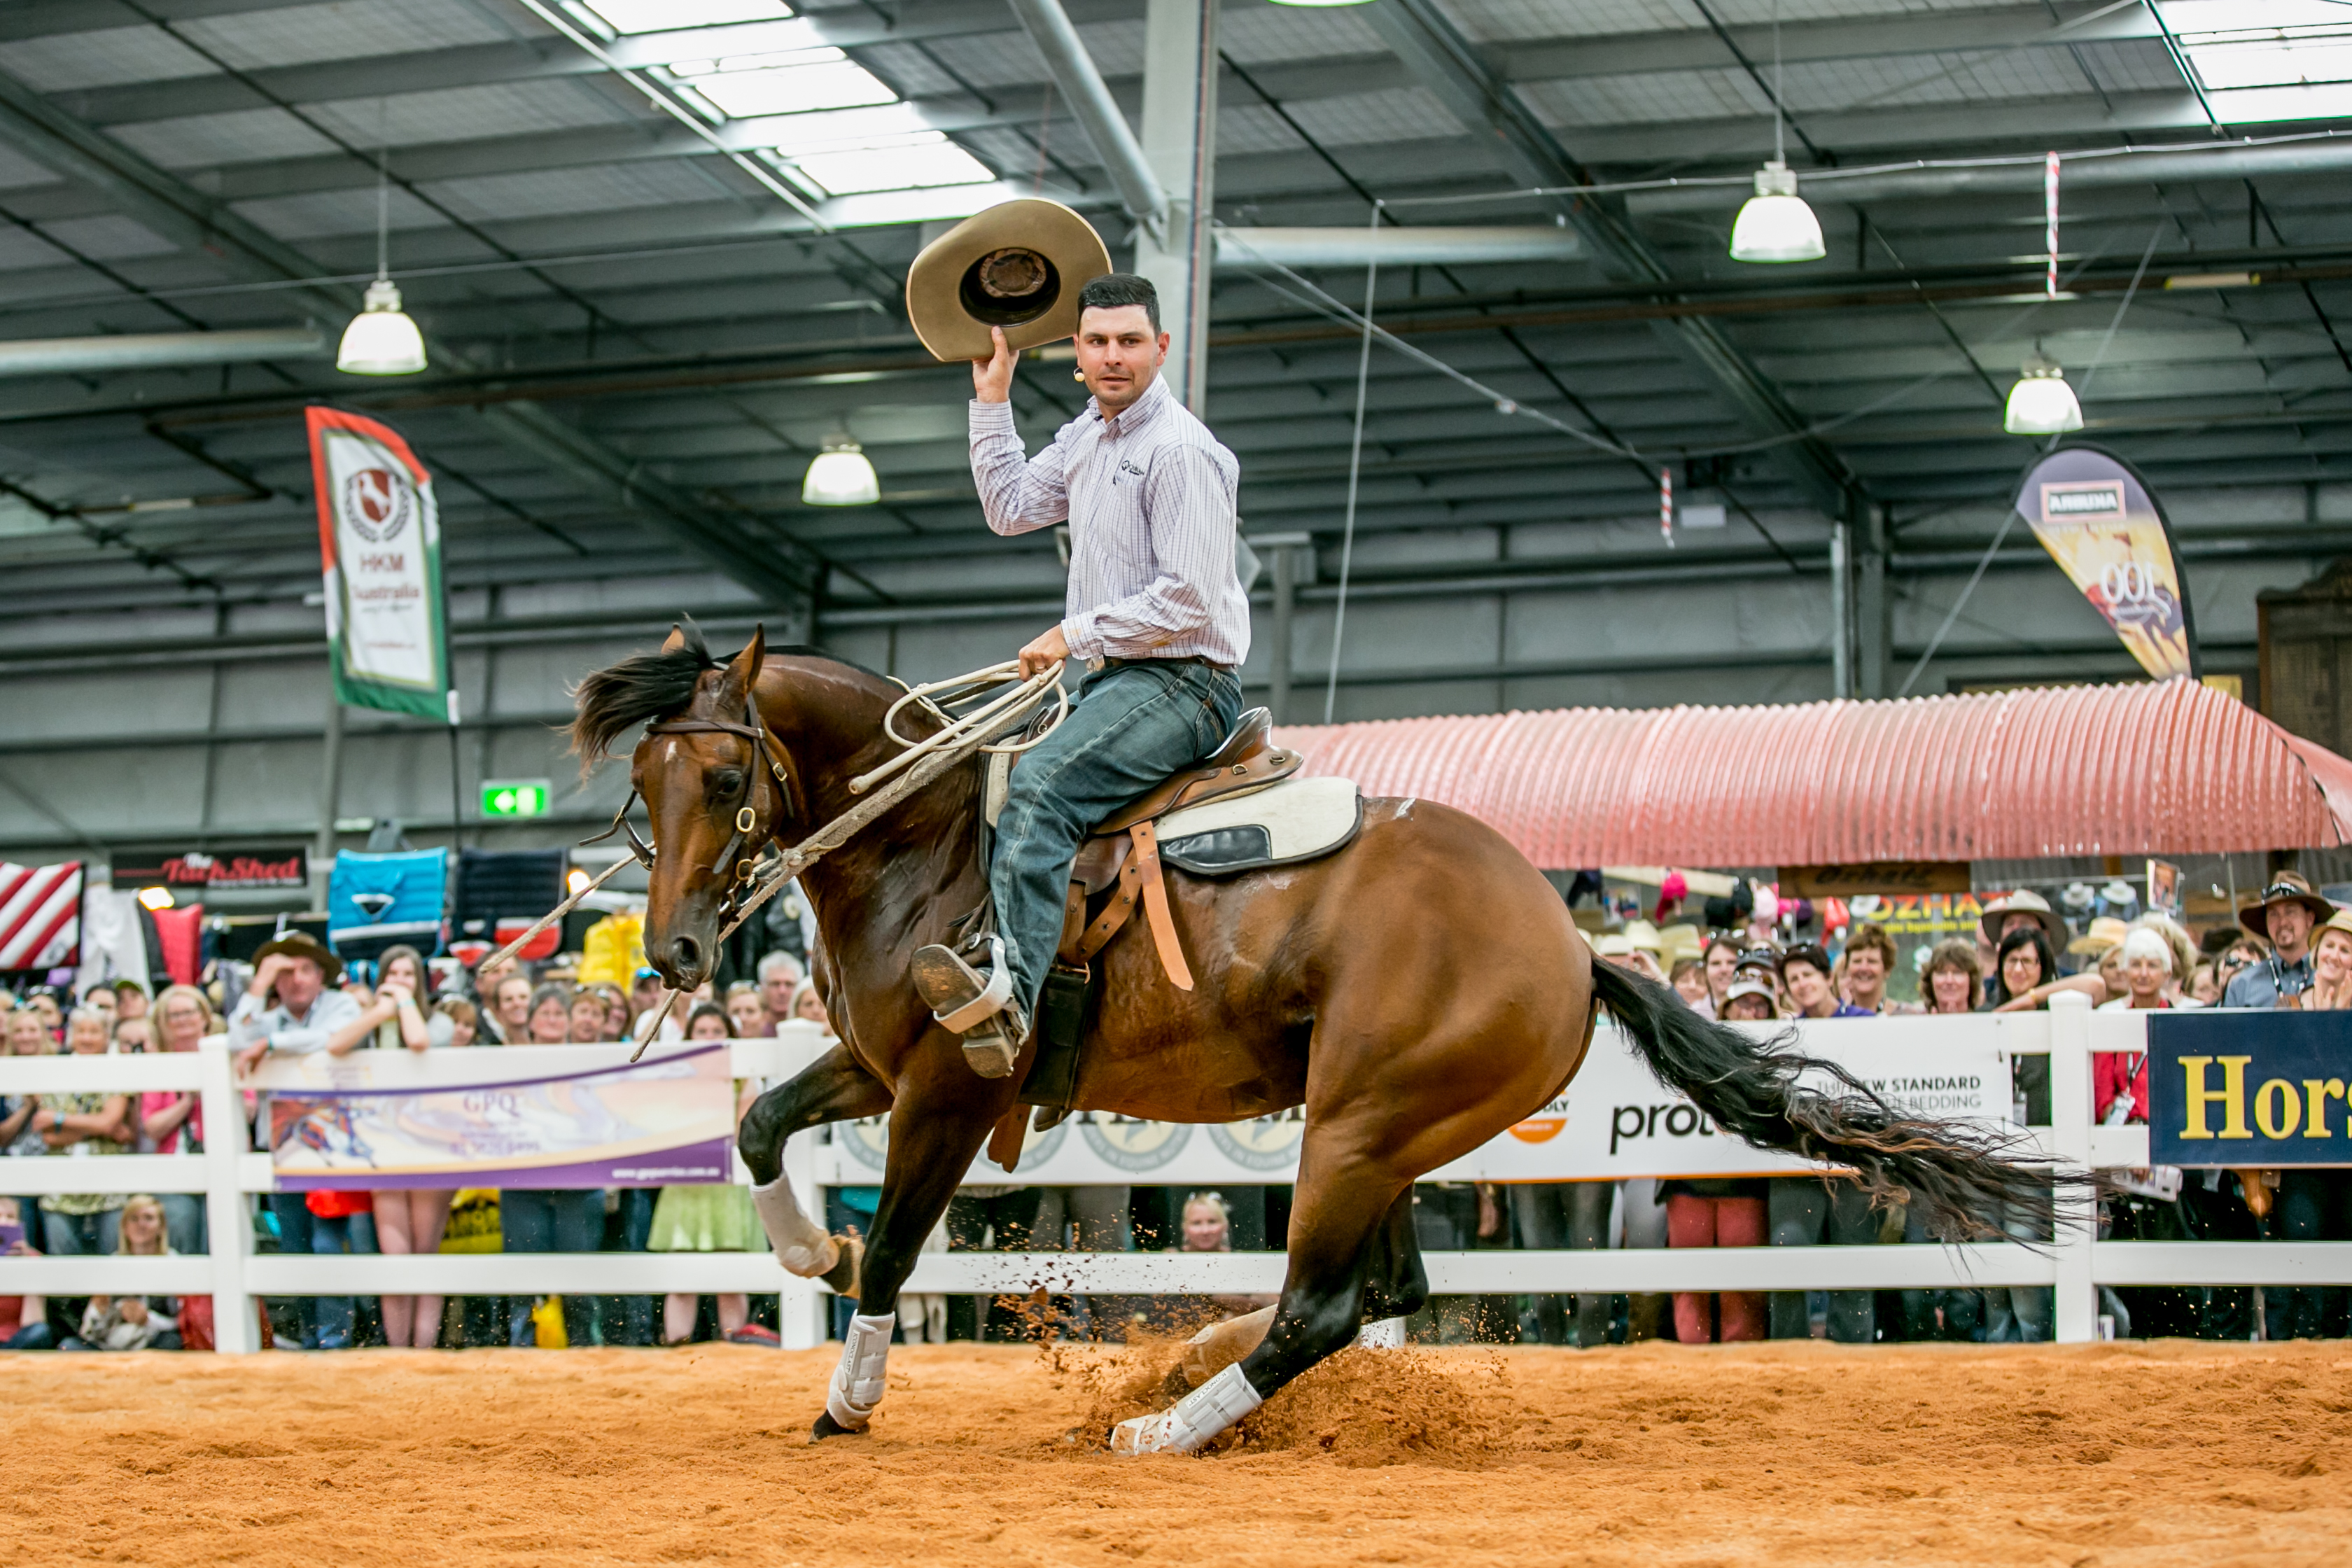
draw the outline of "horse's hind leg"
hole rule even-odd
[[[1364,1308],[1375,1233],[1388,1219],[1406,1184],[1402,1177],[1357,1158],[1336,1169],[1315,1158],[1312,1131],[1290,1225],[1288,1267],[1285,1290],[1263,1340],[1244,1359],[1223,1368],[1168,1410],[1120,1423],[1111,1436],[1117,1453],[1194,1452],[1308,1368],[1348,1344],[1358,1331]]]
[[[792,1133],[833,1121],[884,1113],[893,1103],[889,1089],[857,1065],[843,1047],[836,1046],[790,1080],[762,1094],[745,1115],[739,1130],[739,1148],[754,1179],[753,1200],[780,1263],[790,1272],[801,1278],[821,1278],[839,1293],[856,1294],[859,1261],[857,1246],[830,1236],[803,1211],[780,1163],[785,1141]]]
[[[1402,1345],[1403,1321],[1425,1304],[1429,1286],[1412,1222],[1412,1194],[1409,1186],[1402,1190],[1368,1241],[1369,1256],[1360,1314],[1363,1321],[1358,1342],[1376,1349]],[[1197,1387],[1228,1365],[1244,1360],[1265,1339],[1279,1308],[1269,1307],[1212,1325],[1192,1338],[1163,1386],[1163,1393],[1173,1398]]]

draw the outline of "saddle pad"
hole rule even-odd
[[[1195,875],[1216,876],[1313,859],[1344,847],[1360,831],[1362,820],[1361,795],[1355,781],[1336,777],[1288,778],[1259,790],[1179,810],[1160,818],[1155,826],[1163,861]]]

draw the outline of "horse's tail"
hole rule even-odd
[[[1737,1028],[1699,1016],[1675,992],[1611,963],[1593,963],[1593,988],[1663,1082],[1688,1096],[1717,1125],[1751,1143],[1852,1168],[1879,1199],[1905,1201],[1938,1239],[1963,1240],[2002,1234],[2004,1216],[2030,1236],[2046,1235],[2054,1216],[2053,1188],[2070,1190],[2085,1181],[2020,1163],[2021,1137],[1903,1116],[1839,1066],[1789,1050],[1790,1036],[1760,1045]],[[1809,1070],[1827,1076],[1837,1088],[1828,1093],[1796,1081]]]

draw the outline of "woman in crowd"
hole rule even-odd
[[[523,1043],[543,1045],[569,1043],[572,1033],[572,991],[562,984],[551,983],[540,985],[530,996],[521,1032],[509,1039],[509,1044]]]
[[[1722,1017],[1722,1007],[1743,952],[1741,940],[1737,932],[1722,932],[1711,938],[1702,956],[1708,998],[1706,1005],[1700,1009],[1706,1016]]]
[[[502,1247],[507,1253],[593,1252],[601,1249],[604,1219],[603,1189],[506,1189],[501,1191],[499,1211]],[[550,984],[530,994],[524,1016],[527,1030],[517,1037],[532,1045],[566,1044],[571,1037],[572,992],[564,985]],[[594,1298],[583,1294],[562,1297],[562,1320],[567,1343],[584,1347],[594,1340]],[[509,1298],[509,1344],[527,1349],[539,1342],[531,1296]],[[507,982],[500,982],[502,1007]]]
[[[1660,1182],[1655,1197],[1665,1208],[1669,1247],[1756,1246],[1766,1242],[1766,1182],[1758,1180],[1697,1179]],[[1675,1340],[1686,1343],[1763,1340],[1767,1334],[1767,1298],[1763,1292],[1676,1292],[1672,1299]],[[1756,964],[1747,964],[1727,988],[1721,1013],[1726,1021],[1771,1021],[1780,1016],[1773,984]]]
[[[80,1320],[79,1332],[59,1343],[60,1350],[128,1351],[147,1349],[175,1350],[182,1349],[181,1300],[167,1297],[95,1297],[90,1298]],[[123,1256],[172,1256],[162,1206],[154,1196],[141,1194],[124,1200],[116,1252]]]
[[[2168,1009],[2176,1005],[2167,993],[2174,972],[2174,954],[2160,931],[2146,927],[2134,928],[2121,945],[2126,994],[2103,1005],[2102,1010]],[[2094,1055],[2094,1112],[2105,1124],[2144,1124],[2147,1119],[2148,1058],[2146,1054],[2102,1053]]]
[[[0,1350],[33,1351],[53,1349],[57,1341],[47,1322],[47,1300],[40,1295],[0,1297]],[[26,1239],[26,1220],[37,1216],[28,1201],[0,1194],[0,1229],[8,1238],[0,1244],[0,1256],[34,1258],[43,1254]]]
[[[1972,1013],[1979,1009],[1982,973],[1974,942],[1964,939],[1949,939],[1935,946],[1922,973],[1928,1013],[1942,1015]]]
[[[569,1042],[578,1044],[602,1043],[605,1038],[607,1011],[604,999],[592,991],[583,989],[575,993],[572,999],[569,1015]]]
[[[766,1239],[748,1189],[729,1182],[663,1188],[656,1203],[646,1251],[659,1253],[763,1251]],[[747,1294],[721,1292],[715,1300],[720,1334],[730,1342],[775,1346],[780,1342],[773,1331],[751,1323]],[[693,1337],[701,1298],[694,1293],[674,1292],[665,1297],[661,1343],[677,1346]],[[688,1022],[688,1037],[693,1040],[727,1040],[727,1014],[713,1005],[698,1005]],[[747,1113],[761,1089],[755,1081],[739,1080],[736,1085],[738,1121]]]
[[[752,982],[739,982],[730,986],[725,1005],[736,1038],[761,1038],[773,1037],[774,1022],[767,1015],[761,989]]]
[[[47,1154],[47,1144],[32,1120],[38,1108],[37,1095],[0,1097],[0,1148],[8,1156],[37,1157]],[[5,1052],[12,1057],[49,1055],[54,1045],[38,1014],[25,1005],[6,1015]],[[38,1236],[37,1212],[27,1202],[28,1230]]]
[[[2050,996],[2066,989],[2083,991],[2095,1005],[2105,1000],[2105,986],[2095,973],[2061,977],[2049,940],[2038,925],[2019,925],[2001,937],[1984,1009],[1992,1013],[2047,1009]],[[2049,1288],[2013,1287],[1987,1291],[1988,1313],[1983,1336],[1988,1342],[2040,1342],[2048,1340],[2054,1315],[2054,1294]],[[2013,1079],[2013,1116],[2030,1126],[2048,1126],[2051,1120],[2049,1058],[2044,1054],[2018,1057]],[[2011,1221],[2009,1234],[2029,1244],[2042,1239]]]
[[[793,995],[792,1016],[797,1019],[814,1022],[830,1030],[829,1019],[824,1005],[813,979],[803,979],[795,988]]]
[[[436,1005],[426,1022],[432,1047],[436,1048],[463,1048],[476,1045],[478,1035],[480,1015],[475,1005],[463,997],[444,996]]]
[[[605,1012],[605,1020],[601,1040],[613,1044],[625,1040],[628,1035],[629,1012],[626,997],[618,985],[609,983],[598,983],[588,989],[604,1002]]]
[[[2193,963],[2190,975],[2185,988],[2188,996],[2202,1006],[2218,1006],[2223,988],[2215,959],[2200,957]]]
[[[195,1092],[165,1090],[142,1093],[139,1104],[142,1144],[153,1152],[166,1154],[200,1152],[204,1148],[200,1095]],[[174,984],[165,989],[148,1013],[158,1033],[159,1049],[168,1053],[196,1052],[203,1038],[223,1029],[202,990],[191,985]],[[205,1200],[201,1194],[174,1193],[160,1194],[172,1248],[182,1255],[202,1254],[207,1250]]]
[[[2313,943],[2315,985],[2299,999],[2304,1011],[2330,1011],[2352,1009],[2352,910],[2339,910],[2317,928]]]
[[[423,1005],[429,989],[425,957],[414,947],[395,944],[380,954],[375,1001],[353,1022],[330,1037],[329,1052],[341,1056],[363,1044],[381,1050],[425,1051],[431,1047],[433,1032]],[[447,1189],[381,1189],[367,1194],[373,1236],[362,1237],[356,1225],[347,1226],[332,1239],[352,1242],[352,1250],[405,1256],[437,1252],[453,1194]],[[386,1344],[394,1348],[432,1349],[437,1343],[444,1301],[439,1295],[386,1295],[379,1302]],[[324,1227],[313,1226],[314,1251],[334,1252],[341,1247],[320,1243]]]
[[[490,995],[489,1023],[498,1044],[517,1045],[529,1042],[530,1016],[536,996],[528,976],[510,969],[495,980]]]
[[[130,1112],[130,1096],[97,1091],[43,1094],[32,1119],[52,1157],[73,1155],[79,1149],[96,1156],[126,1153],[136,1148],[137,1130]],[[114,1251],[122,1195],[102,1194],[49,1194],[39,1199],[45,1250],[52,1256],[89,1256]],[[103,1013],[79,1007],[67,1018],[67,1044],[73,1055],[103,1055],[109,1050],[109,1024]]]
[[[1700,961],[1693,957],[1675,961],[1669,973],[1669,983],[1687,1005],[1703,1016],[1711,1016],[1708,1010],[1710,1002],[1704,969]]]
[[[1214,1192],[1193,1192],[1181,1205],[1181,1241],[1176,1251],[1185,1253],[1224,1253],[1232,1251],[1230,1210],[1221,1194]],[[1278,1301],[1278,1293],[1212,1296],[1207,1300],[1228,1315],[1244,1315]]]

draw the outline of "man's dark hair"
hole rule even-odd
[[[1160,319],[1156,288],[1149,279],[1139,275],[1115,272],[1094,278],[1082,287],[1078,297],[1081,312],[1089,308],[1113,309],[1139,305],[1145,309],[1152,330],[1156,334],[1160,329]]]

